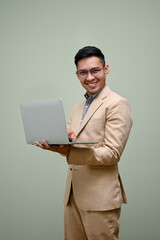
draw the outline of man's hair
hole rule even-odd
[[[87,46],[85,47],[80,49],[75,56],[74,61],[76,66],[78,65],[78,61],[79,61],[84,58],[94,56],[98,57],[102,62],[105,67],[105,59],[104,55],[99,48],[97,48],[94,46]]]

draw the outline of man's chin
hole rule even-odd
[[[96,90],[87,90],[88,95],[90,96],[95,94],[99,91],[95,89]]]

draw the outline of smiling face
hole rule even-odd
[[[105,66],[104,67],[102,62],[98,57],[94,56],[90,56],[92,57],[87,57],[82,59],[78,61],[77,70],[76,74],[81,83],[82,87],[86,89],[88,96],[94,95],[96,93],[105,85],[106,79],[107,74],[108,76],[109,70],[109,66],[107,65]],[[89,72],[86,75],[86,77],[83,76],[85,72]],[[83,74],[80,74],[81,73]]]

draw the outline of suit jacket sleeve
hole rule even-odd
[[[106,117],[103,131],[104,135],[101,145],[97,147],[91,146],[93,147],[83,147],[83,148],[76,146],[71,147],[70,155],[68,159],[68,164],[85,165],[112,165],[118,162],[126,144],[130,131],[132,124],[132,119],[130,107],[127,100],[123,98],[121,98],[116,101],[108,108],[106,108]],[[69,122],[70,125],[70,119]]]

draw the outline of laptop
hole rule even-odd
[[[74,142],[70,141],[68,137],[65,117],[63,105],[63,102],[61,98],[56,98],[58,99],[53,99],[31,102],[24,102],[20,103],[20,107],[23,123],[26,140],[27,144],[34,144],[36,140],[37,141],[41,143],[44,139],[45,140],[51,145],[67,144],[94,144],[98,142]]]

